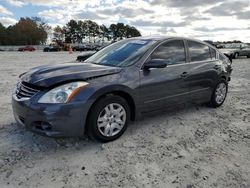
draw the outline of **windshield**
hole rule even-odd
[[[113,66],[125,67],[133,64],[141,58],[144,54],[156,41],[151,40],[135,39],[130,39],[126,40],[120,41],[108,46],[105,48],[96,53],[85,61],[86,62],[87,62],[104,65]]]

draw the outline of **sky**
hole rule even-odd
[[[49,23],[53,27],[57,25],[63,26],[71,19],[81,20],[90,19],[95,21],[99,24],[104,24],[108,26],[112,23],[122,22],[136,27],[141,32],[143,36],[155,35],[176,36],[182,36],[196,38],[203,40],[223,41],[228,40],[240,40],[246,42],[250,42],[250,0],[0,0],[0,21],[3,25],[7,26],[15,24],[21,17],[28,17],[37,16],[42,18]]]

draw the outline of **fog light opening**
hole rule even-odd
[[[48,131],[52,129],[51,123],[50,125],[48,122],[36,122],[35,128],[43,131]]]

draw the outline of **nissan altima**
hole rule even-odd
[[[122,135],[128,126],[129,122],[140,118],[143,114],[183,103],[208,103],[215,108],[221,106],[226,98],[232,69],[229,59],[212,46],[199,40],[177,37],[140,37],[120,41],[106,47],[93,55],[83,62],[43,66],[31,69],[21,75],[12,95],[12,105],[15,118],[18,124],[33,132],[50,137],[67,137],[87,135],[103,142],[115,140]]]

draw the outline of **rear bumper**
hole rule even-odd
[[[33,104],[31,100],[19,101],[14,94],[12,97],[12,106],[15,119],[18,124],[24,126],[26,129],[41,135],[52,137],[64,137],[83,136],[84,134],[85,123],[87,115],[88,110],[90,106],[89,102],[83,103],[79,103],[81,102],[76,103],[60,104],[42,104],[34,103]]]

